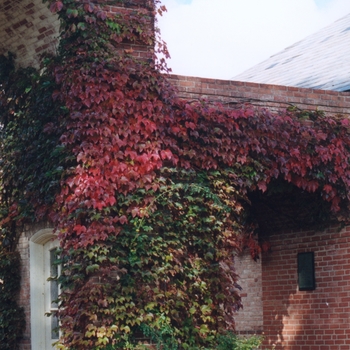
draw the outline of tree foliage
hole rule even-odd
[[[41,218],[48,214],[59,232],[62,272],[59,316],[62,330],[60,348],[79,349],[127,348],[138,342],[138,337],[165,334],[170,343],[185,349],[215,348],[221,339],[218,335],[234,329],[234,312],[241,307],[233,254],[248,246],[254,259],[262,251],[255,234],[256,223],[249,214],[249,191],[265,191],[275,179],[288,182],[330,204],[330,211],[342,221],[346,220],[350,179],[348,119],[325,116],[316,111],[307,115],[314,120],[312,126],[302,123],[304,114],[296,109],[276,113],[249,105],[242,105],[232,109],[204,101],[188,101],[180,99],[166,77],[166,61],[156,59],[156,50],[167,56],[166,48],[152,29],[155,12],[165,10],[151,1],[147,9],[123,9],[113,16],[91,1],[50,1],[51,10],[58,13],[62,24],[61,42],[57,57],[46,59],[46,73],[39,75],[31,70],[4,78],[1,109],[3,171],[1,175],[3,202],[2,216],[3,238],[15,240],[12,224],[25,217]]]

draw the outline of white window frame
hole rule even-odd
[[[45,305],[45,295],[48,283],[47,278],[45,275],[45,254],[47,250],[58,246],[57,238],[52,228],[47,228],[38,231],[31,237],[29,249],[30,257],[30,299],[31,321],[31,346],[33,350],[50,350],[54,349],[49,340],[48,331],[51,336],[51,319],[44,314],[47,312],[47,305]]]

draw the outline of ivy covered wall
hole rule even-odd
[[[322,210],[341,222],[347,222],[348,188],[350,183],[348,118],[323,114],[316,110],[306,112],[295,107],[277,112],[245,103],[227,106],[206,101],[181,99],[167,78],[168,70],[164,59],[157,60],[156,53],[168,54],[165,46],[153,29],[154,14],[165,10],[158,3],[121,1],[113,6],[86,1],[49,1],[51,11],[58,13],[62,24],[61,40],[58,55],[43,59],[43,70],[39,72],[34,69],[14,70],[12,58],[3,56],[1,107],[2,140],[1,207],[2,247],[8,252],[16,249],[20,224],[48,219],[55,225],[61,245],[60,254],[62,267],[59,315],[62,333],[59,347],[69,349],[137,348],[139,337],[159,339],[170,348],[200,349],[217,347],[223,334],[235,328],[234,315],[242,305],[232,258],[234,253],[248,247],[254,259],[269,243],[257,241],[259,222],[253,214],[250,193],[269,193],[287,182],[293,189],[311,193],[323,203]]]

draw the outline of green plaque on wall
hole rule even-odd
[[[315,283],[314,256],[314,252],[305,252],[303,253],[298,253],[298,280],[299,290],[302,291],[313,290],[316,288]]]

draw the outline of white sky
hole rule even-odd
[[[261,62],[278,52],[346,15],[350,12],[350,0],[162,0],[162,4],[166,6],[168,10],[158,21],[162,38],[168,45],[171,57],[168,64],[174,74],[223,79],[231,79],[236,75]]]

